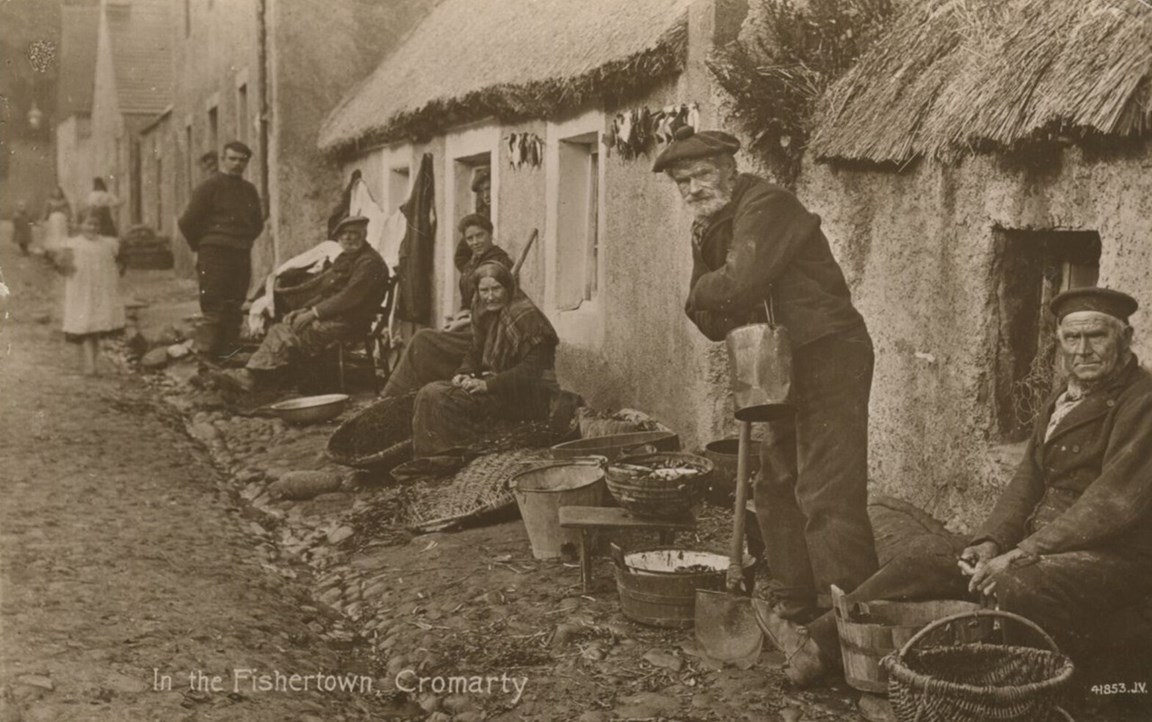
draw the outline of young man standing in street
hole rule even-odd
[[[250,282],[252,245],[263,229],[263,216],[260,199],[256,187],[242,177],[253,152],[243,143],[232,141],[224,146],[220,171],[213,174],[196,187],[188,205],[179,220],[179,227],[192,250],[197,253],[197,266],[203,321],[197,337],[197,351],[211,356],[226,357],[235,351],[242,316],[241,309]]]

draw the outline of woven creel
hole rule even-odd
[[[669,519],[673,519],[684,515],[701,499],[708,488],[715,468],[713,462],[706,458],[691,454],[675,452],[664,452],[621,457],[609,465],[606,474],[606,481],[610,493],[620,506],[640,516]],[[669,465],[692,468],[696,471],[689,475],[670,480],[658,478],[652,472]],[[641,469],[651,470],[648,474]]]
[[[950,722],[1025,721],[1059,719],[1058,705],[1073,675],[1073,663],[1060,652],[1052,638],[1031,621],[1018,615],[998,610],[975,610],[945,617],[928,625],[910,639],[899,651],[885,657],[880,663],[888,673],[889,700],[898,722]],[[993,617],[1021,624],[1036,633],[1051,649],[1044,649],[979,642],[975,643],[919,648],[918,643],[943,625],[979,617]]]
[[[411,458],[412,416],[416,394],[411,394],[387,398],[368,407],[339,426],[329,439],[326,448],[327,457],[338,464],[381,473],[385,473]]]

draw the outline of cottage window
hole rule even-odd
[[[237,90],[236,109],[236,138],[242,142],[247,144],[248,140],[248,89],[246,83],[238,86]]]
[[[195,180],[193,173],[193,156],[194,152],[193,137],[193,130],[191,122],[185,124],[185,136],[184,140],[185,158],[185,164],[184,205],[190,200],[194,186]]]
[[[140,141],[132,140],[129,147],[130,161],[130,218],[135,225],[143,222],[143,202],[142,185],[143,181],[142,168],[142,151]]]
[[[995,306],[998,322],[994,364],[995,408],[999,435],[1005,442],[1026,439],[1032,423],[1053,385],[1057,370],[1055,364],[1055,322],[1048,309],[1049,301],[1060,292],[1072,288],[1097,285],[1101,242],[1099,234],[1092,231],[1032,231],[1001,229],[996,232],[994,268],[997,280]]]
[[[558,149],[557,243],[556,308],[561,311],[578,309],[582,303],[595,299],[600,288],[599,270],[600,250],[599,217],[600,199],[598,133],[594,132],[559,140]]]
[[[219,151],[218,126],[218,108],[214,106],[208,109],[208,118],[209,140],[210,143],[209,148],[210,151]]]
[[[163,202],[163,190],[164,186],[163,175],[163,160],[157,149],[157,154],[155,158],[155,183],[154,190],[155,212],[155,223],[159,232],[163,232],[165,225]]]

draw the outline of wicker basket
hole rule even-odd
[[[393,468],[411,458],[412,417],[415,398],[415,393],[387,398],[367,408],[339,426],[329,439],[326,448],[327,457],[338,464],[380,473],[387,473]]]
[[[666,452],[622,457],[608,467],[606,475],[607,485],[610,493],[620,506],[638,515],[665,519],[682,517],[700,500],[708,489],[715,466],[709,459],[691,454]],[[695,468],[695,474],[672,480],[661,479],[641,469],[655,470],[670,463],[683,467]]]
[[[889,699],[898,722],[948,722],[1025,721],[1059,719],[1058,704],[1072,677],[1073,663],[1060,652],[1051,638],[1034,623],[1016,614],[994,610],[976,610],[946,617],[931,623],[911,638],[898,652],[889,655],[880,662],[889,675]],[[1049,645],[1049,650],[981,642],[919,649],[916,644],[937,629],[949,623],[990,616],[1014,621],[1033,630]]]

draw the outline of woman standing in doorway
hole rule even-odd
[[[112,216],[112,209],[122,203],[115,195],[109,192],[103,179],[97,176],[93,181],[93,188],[86,200],[86,208],[96,212],[99,228],[99,235],[118,239],[118,231]]]

